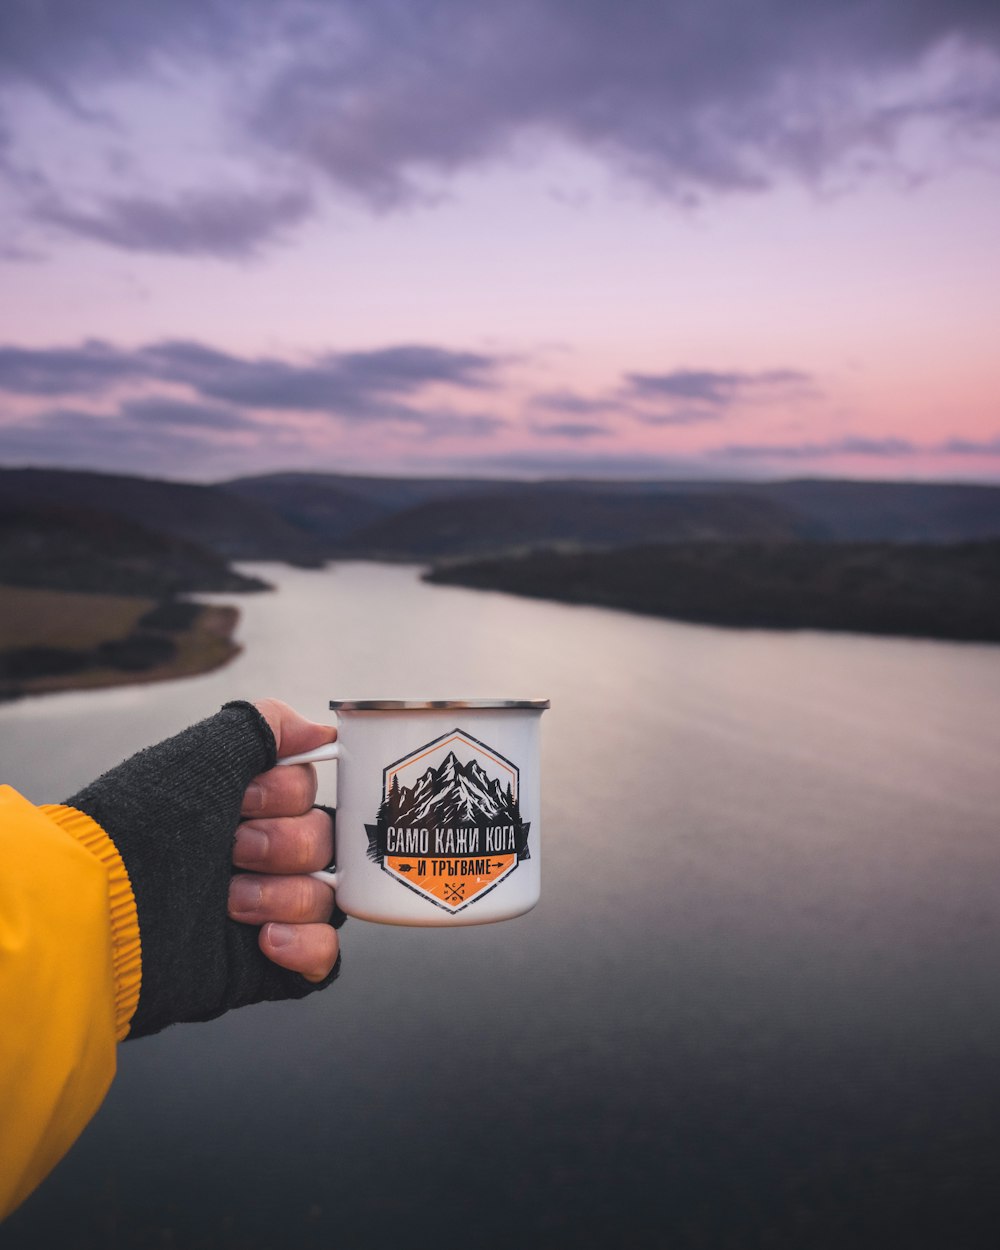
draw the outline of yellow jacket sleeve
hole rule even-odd
[[[61,1159],[101,1104],[116,1069],[116,1042],[126,1036],[138,1000],[141,972],[139,933],[134,899],[126,871],[114,845],[95,821],[69,807],[35,807],[9,787],[0,786],[0,1220],[18,1205]]]

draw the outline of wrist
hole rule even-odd
[[[113,844],[134,897],[142,950],[141,984],[130,1036],[155,1032],[176,1021],[210,1019],[236,1004],[229,981],[239,940],[227,931],[226,902],[232,869],[232,847],[246,787],[252,778],[272,766],[276,755],[274,736],[264,717],[249,703],[237,702],[167,740],[137,753],[68,800],[68,806],[85,815]]]

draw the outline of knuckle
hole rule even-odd
[[[304,825],[304,835],[300,844],[301,866],[306,871],[326,866],[332,858],[332,827],[328,815],[315,807],[309,814]]]
[[[284,866],[285,870],[292,873],[305,874],[310,870],[310,859],[308,842],[301,835],[297,834],[288,840],[285,847]]]
[[[292,910],[296,919],[302,922],[311,921],[315,908],[315,898],[312,888],[313,882],[307,877],[302,876],[290,879],[294,882],[293,889]]]
[[[315,767],[310,764],[304,769],[303,788],[305,799],[304,811],[310,809],[315,801],[318,789],[318,779]]]
[[[285,849],[288,868],[293,871],[307,873],[317,866],[320,849],[320,831],[316,829],[314,821],[307,815],[297,820],[288,828]]]
[[[304,814],[312,805],[316,786],[315,776],[310,776],[312,766],[297,766],[292,768],[274,770],[264,775],[259,781],[265,797],[259,809],[261,814],[273,818],[283,816]]]
[[[322,896],[330,894],[329,888],[307,876],[300,876],[289,880],[294,883],[291,908],[296,919],[303,923],[311,923],[327,919],[332,908],[332,897],[328,900]]]
[[[300,765],[287,771],[293,774],[284,782],[287,787],[287,803],[290,809],[288,814],[304,814],[313,804],[317,787],[317,782],[315,771],[311,765]]]

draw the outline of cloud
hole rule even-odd
[[[506,473],[531,476],[660,479],[700,477],[709,472],[708,462],[694,457],[668,457],[640,452],[584,454],[574,451],[521,449],[492,455],[484,455],[451,462],[452,467],[483,474]]]
[[[614,0],[591,0],[571,6],[556,0],[515,0],[499,6],[470,6],[461,0],[430,0],[416,11],[386,0],[375,0],[360,7],[331,6],[335,19],[315,30],[308,46],[296,46],[262,94],[252,117],[256,131],[284,150],[292,150],[379,209],[419,198],[432,180],[509,153],[528,137],[550,137],[590,152],[667,196],[687,202],[708,193],[763,189],[787,174],[812,183],[861,154],[868,160],[889,159],[911,122],[936,120],[956,129],[995,124],[998,93],[994,77],[1000,34],[1000,19],[987,4],[928,0],[906,7],[884,0],[853,6],[826,0],[791,6],[776,0],[738,7],[722,0],[691,0],[623,5]],[[987,62],[976,75],[969,71],[976,53]],[[936,55],[936,75],[927,70]]]
[[[69,408],[47,410],[21,421],[0,425],[0,461],[7,464],[36,464],[162,472],[166,466],[171,473],[203,471],[225,446],[193,425],[154,423],[141,416],[118,413],[106,415]]]
[[[359,386],[374,386],[380,389],[409,391],[429,383],[443,383],[477,389],[489,389],[493,384],[491,375],[500,358],[466,351],[457,351],[422,345],[402,345],[393,347],[350,353],[334,358],[343,376]]]
[[[621,403],[633,417],[643,424],[655,427],[689,427],[718,421],[735,409],[752,403],[796,404],[816,393],[810,375],[791,369],[775,369],[756,372],[722,371],[699,369],[679,369],[657,374],[634,372],[626,374],[619,392]]]
[[[877,438],[849,435],[842,438],[821,442],[806,442],[790,444],[729,444],[717,450],[716,454],[727,458],[754,459],[820,460],[833,457],[854,456],[864,456],[878,458],[903,458],[936,450],[938,448],[921,446],[907,439],[892,437]]]
[[[290,228],[302,222],[314,210],[310,196],[298,190],[273,191],[265,190],[253,192],[190,192],[165,201],[147,197],[112,197],[101,202],[94,210],[79,209],[52,195],[35,204],[35,218],[72,234],[127,250],[187,256],[212,256],[227,259],[240,259],[257,255],[263,246],[284,237]]]
[[[102,395],[127,382],[183,384],[204,399],[271,411],[320,412],[347,419],[388,420],[420,424],[428,420],[421,410],[401,401],[416,399],[426,387],[445,386],[478,392],[491,390],[502,358],[418,344],[406,344],[365,351],[325,354],[307,362],[292,362],[272,357],[243,358],[193,341],[169,340],[133,349],[119,348],[95,339],[70,348],[27,348],[0,345],[0,391],[33,396]]]
[[[432,385],[447,385],[469,390],[488,390],[493,384],[492,375],[499,363],[497,358],[481,354],[412,344],[348,353],[328,353],[311,362],[297,363],[266,357],[247,359],[223,353],[196,343],[179,341],[154,345],[143,350],[151,371],[165,380],[184,383],[205,396],[253,408],[325,412],[346,418],[421,421],[420,413],[398,401]]]
[[[183,433],[194,431],[214,431],[259,430],[258,424],[233,409],[210,405],[184,402],[162,397],[152,397],[124,402],[120,408],[121,415],[128,420],[132,428],[167,429]]]
[[[690,401],[716,408],[726,408],[736,403],[790,391],[800,392],[810,385],[810,375],[791,369],[776,369],[756,373],[681,369],[662,374],[630,373],[625,376],[625,392],[635,399],[664,399]]]
[[[220,61],[249,46],[270,6],[267,0],[154,0],[138,5],[129,0],[49,0],[44,4],[16,2],[0,5],[0,78],[13,83],[32,83],[59,100],[71,99],[76,86],[109,76],[128,77],[144,75],[159,64],[187,62],[196,57]]]
[[[506,472],[536,476],[573,476],[695,479],[699,478],[743,480],[758,479],[782,472],[781,465],[814,466],[851,457],[869,458],[878,464],[895,460],[914,462],[923,457],[937,458],[943,454],[1000,456],[1000,433],[995,438],[983,440],[950,439],[945,442],[922,444],[895,435],[877,438],[854,434],[826,441],[774,444],[732,444],[671,456],[634,452],[583,453],[572,450],[526,449],[466,459],[465,466],[475,472]]]
[[[561,438],[579,441],[605,435],[610,432],[607,426],[581,422],[558,422],[549,424],[534,423],[531,427],[533,433],[544,438]]]
[[[35,349],[0,344],[0,390],[16,394],[42,396],[94,394],[103,392],[113,385],[127,379],[147,376],[148,370],[140,356],[98,340],[88,340],[76,347]]]
[[[365,351],[326,354],[299,363],[271,357],[242,357],[193,341],[168,340],[128,349],[94,339],[75,346],[51,348],[0,347],[0,391],[18,397],[21,414],[0,418],[0,461],[144,470],[161,465],[203,477],[214,464],[221,473],[252,470],[279,461],[301,466],[303,458],[331,457],[344,442],[344,431],[388,426],[398,449],[455,438],[484,443],[507,423],[495,414],[451,407],[441,399],[442,388],[479,396],[492,391],[501,358],[419,344],[403,344]],[[25,414],[24,405],[32,401],[47,405]]]
[[[628,372],[617,387],[602,394],[586,396],[570,390],[541,393],[531,397],[532,409],[554,411],[576,417],[587,417],[602,414],[624,414],[649,427],[687,427],[718,421],[733,408],[756,402],[783,403],[797,402],[817,393],[811,376],[801,371],[786,368],[752,372],[724,371],[701,369],[679,369],[663,373]],[[581,421],[537,426],[538,433],[563,431],[568,434],[587,434],[610,431],[606,425]]]
[[[0,420],[0,463],[93,468],[205,478],[272,469],[278,464],[301,468],[305,463],[343,468],[350,449],[330,426],[322,430],[286,417],[280,422],[252,419],[230,409],[158,397],[126,402],[107,414],[69,407],[49,409],[18,419]],[[506,422],[489,414],[442,411],[415,413],[396,440],[396,452],[406,463],[415,452],[424,460],[428,450],[447,438],[460,438],[470,443],[486,443]]]
[[[412,432],[421,439],[436,439],[452,437],[479,439],[487,439],[508,424],[504,419],[492,414],[443,411],[423,411],[413,414],[413,422],[416,427]]]
[[[0,243],[0,260],[16,263],[36,263],[44,260],[44,254],[32,247],[27,247],[11,242]]]
[[[844,453],[878,457],[895,457],[911,455],[918,450],[918,446],[908,439],[890,436],[881,438],[874,438],[862,436],[847,436],[832,444]]]
[[[158,139],[147,118],[122,116],[122,104],[108,102],[106,87],[204,81],[204,132],[227,135],[228,153],[264,175],[262,189],[242,195],[205,191],[152,197],[126,188],[84,210],[65,188],[39,210],[49,224],[117,247],[192,255],[247,256],[306,219],[314,204],[304,192],[273,190],[273,168],[323,174],[329,185],[380,211],[427,199],[459,172],[556,144],[584,152],[665,197],[685,204],[732,191],[760,191],[788,178],[814,185],[895,165],[911,132],[939,131],[938,158],[980,141],[988,154],[1000,127],[1000,9],[992,0],[889,0],[732,3],[728,1],[512,0],[491,6],[439,0],[410,5],[393,0],[299,0],[290,6],[243,0],[51,0],[45,5],[10,3],[0,6],[0,101],[6,96],[7,149],[15,144],[18,115],[12,100],[29,85],[83,124],[135,129],[121,141],[149,157]],[[98,116],[89,104],[96,86],[112,116]],[[932,157],[911,157],[921,174]]]
[[[1000,433],[990,439],[980,440],[972,440],[964,438],[954,437],[941,444],[939,449],[946,454],[963,456],[967,455],[974,456],[995,456],[1000,455]]]
[[[10,155],[12,147],[10,129],[0,117],[0,176],[10,177],[12,173],[11,159]]]
[[[614,405],[614,400],[608,397],[588,397],[569,390],[541,393],[532,397],[532,407],[545,409],[570,415],[587,416],[605,412]]]
[[[664,411],[651,412],[635,408],[631,410],[634,417],[643,424],[653,427],[684,427],[700,425],[720,420],[724,414],[722,409],[687,407],[682,406]]]

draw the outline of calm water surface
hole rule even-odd
[[[421,584],[414,569],[351,563],[315,573],[265,566],[280,593],[244,599],[243,655],[219,674],[160,686],[38,699],[0,708],[5,777],[37,801],[57,800],[130,752],[213,712],[225,699],[276,694],[321,720],[329,697],[549,695],[554,707],[543,717],[544,895],[537,911],[510,924],[450,931],[393,929],[351,920],[342,932],[345,971],[335,987],[302,1003],[264,1005],[123,1046],[118,1079],[102,1111],[60,1169],[0,1233],[0,1245],[23,1246],[388,1247],[996,1247],[1000,1237],[1000,648],[822,635],[724,631]],[[327,765],[321,784],[331,800],[335,775]]]

